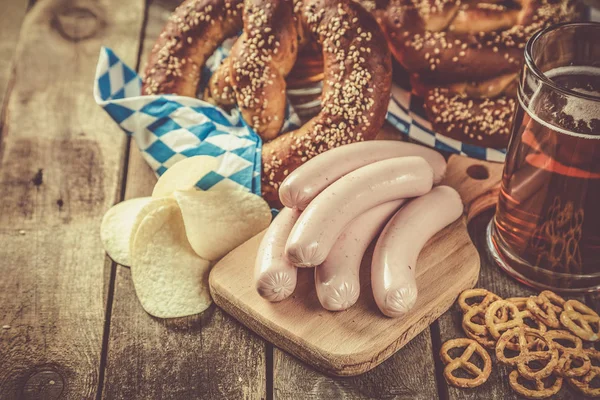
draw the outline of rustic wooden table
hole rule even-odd
[[[174,321],[154,319],[144,312],[135,296],[129,269],[115,264],[103,254],[98,230],[103,213],[113,204],[121,200],[150,194],[155,178],[136,148],[92,99],[92,83],[100,45],[108,45],[130,65],[140,65],[178,0],[19,0],[5,0],[0,15],[0,103],[2,107],[0,165],[0,399],[276,399],[403,399],[466,398],[507,399],[517,398],[508,385],[506,368],[496,368],[488,382],[475,390],[459,390],[448,386],[440,375],[441,367],[437,354],[442,341],[459,336],[460,314],[455,307],[391,358],[370,372],[354,378],[332,378],[321,374],[261,339],[214,306],[200,316]],[[483,252],[479,284],[503,296],[527,295],[533,292],[502,274]],[[483,250],[483,230],[490,217],[489,212],[471,223],[471,234],[478,248]],[[565,399],[579,397],[564,387],[558,397]]]

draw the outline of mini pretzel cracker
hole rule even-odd
[[[566,300],[557,294],[549,290],[543,290],[538,296],[542,296],[546,299],[553,305],[556,312],[559,312],[563,307],[566,301]]]
[[[519,314],[523,320],[525,325],[526,325],[534,329],[536,329],[542,332],[544,332],[548,331],[548,329],[544,323],[533,315],[530,310],[526,309],[522,311],[521,310]],[[527,321],[529,321],[536,326],[532,326],[528,324],[526,323],[525,322]]]
[[[529,327],[542,333],[547,333],[547,327],[538,319],[533,316],[529,310],[525,309],[519,313],[519,314],[523,320],[523,326]],[[535,336],[528,335],[526,334],[527,343],[531,349],[538,347],[543,347],[544,343],[540,342]],[[516,351],[520,350],[518,343],[513,343],[511,340],[505,347],[511,350]],[[527,323],[529,320],[534,326]]]
[[[490,356],[483,347],[473,340],[469,339],[460,338],[450,340],[444,343],[441,348],[440,355],[444,363],[447,364],[444,370],[444,376],[447,382],[454,386],[465,388],[470,388],[478,386],[486,382],[491,373],[492,364]],[[481,369],[469,361],[475,352],[482,358],[484,364],[483,369]],[[464,369],[474,378],[460,378],[453,375],[454,370]],[[453,358],[447,353],[453,348],[466,348],[462,354],[458,358]]]
[[[563,378],[559,376],[554,377],[555,381],[552,385],[547,387],[544,379],[527,379],[519,375],[518,370],[513,370],[509,375],[509,381],[510,385],[514,391],[523,396],[532,399],[544,399],[558,393],[562,386]],[[534,382],[536,389],[532,389],[528,388],[519,382],[519,378],[530,382]]]
[[[542,292],[537,296],[530,297],[527,301],[527,307],[534,315],[548,326],[554,328],[560,328],[560,323],[557,316],[563,309],[561,306],[565,304],[565,300],[561,297],[550,291],[547,290]]]
[[[466,336],[476,341],[483,346],[489,349],[494,349],[496,344],[496,340],[490,336],[486,329],[486,334],[480,335],[470,330],[470,328],[464,324],[464,320],[462,326],[464,332]]]
[[[572,378],[581,377],[585,375],[589,372],[592,367],[590,357],[583,351],[579,352],[565,352],[560,358],[555,372],[560,375],[567,378]],[[577,361],[581,365],[577,367],[573,366],[574,361]]]
[[[492,303],[488,308],[485,315],[485,324],[490,334],[493,338],[497,339],[501,336],[501,332],[514,327],[523,325],[523,321],[520,312],[515,304],[505,300],[499,300]],[[498,322],[494,319],[500,309],[506,310],[508,315],[510,315],[508,320],[503,322]]]
[[[464,331],[467,336],[481,344],[487,348],[493,349],[495,346],[495,339],[491,337],[485,322],[485,310],[480,305],[469,308],[463,316],[462,325]],[[508,312],[504,312],[499,317],[497,314],[494,318],[494,322],[506,322],[508,319]]]
[[[559,353],[559,362],[554,372],[564,377],[579,377],[584,375],[589,371],[591,364],[588,356],[584,353],[582,340],[578,337],[565,330],[552,330],[545,333],[544,336],[547,340],[551,341]],[[564,346],[564,342],[569,342],[572,346]],[[574,366],[574,361],[581,365],[577,367]]]
[[[496,347],[496,356],[499,362],[510,365],[516,365],[519,372],[522,376],[528,379],[539,379],[544,378],[550,375],[558,363],[558,352],[554,346],[553,342],[546,339],[541,332],[524,326],[520,326],[504,332],[498,341]],[[517,336],[518,338],[519,353],[516,357],[507,358],[504,351],[510,341]],[[541,350],[535,350],[528,341],[527,336],[531,336],[540,341],[543,346]],[[543,368],[534,370],[527,364],[533,361],[546,362],[546,364]]]
[[[564,303],[564,310],[573,311],[575,311],[583,315],[590,316],[599,317],[599,316],[595,311],[584,304],[576,300],[569,300]]]
[[[572,309],[570,309],[562,312],[560,316],[560,322],[573,333],[582,339],[589,341],[597,341],[600,339],[599,335],[600,329],[600,319],[598,316],[588,315],[584,315]]]
[[[592,341],[596,341],[600,339],[599,333],[600,331],[600,318],[596,312],[582,303],[576,300],[567,300],[564,305],[564,311],[560,316],[561,323],[576,335],[585,340]]]
[[[478,307],[472,307],[464,314],[462,322],[463,328],[467,329],[471,332],[478,335],[488,335],[488,331],[484,321],[485,321],[485,310]]]
[[[485,289],[467,289],[460,294],[458,298],[458,303],[461,309],[465,312],[469,311],[473,307],[477,307],[481,308],[485,310],[489,304],[497,300],[500,300],[501,298],[495,294]],[[467,301],[478,297],[483,297],[482,301],[479,303],[468,304]]]
[[[502,298],[485,289],[470,289],[462,292],[457,301],[463,312],[462,327],[468,339],[454,339],[443,344],[440,354],[445,364],[444,377],[450,385],[466,388],[478,386],[487,381],[491,372],[491,360],[483,347],[495,350],[497,361],[517,368],[509,374],[509,385],[520,395],[534,399],[543,399],[558,393],[565,378],[576,389],[588,396],[600,397],[600,351],[593,349],[583,349],[583,341],[600,341],[600,316],[593,310],[577,300],[566,300],[551,291],[542,291],[538,296]],[[482,370],[469,360],[475,352],[483,359],[484,365]],[[466,348],[461,356],[453,358],[447,353],[454,348]],[[461,368],[474,378],[460,378],[452,374]],[[518,354],[507,358],[506,349]],[[597,360],[598,366],[592,364],[592,360]]]
[[[561,356],[564,352],[568,352],[581,353],[583,350],[583,345],[582,341],[579,337],[575,336],[568,331],[564,330],[552,330],[545,333],[544,336],[546,339],[553,342],[554,346],[558,351]],[[572,347],[568,347],[557,341],[557,340],[561,340],[564,342],[568,342],[572,344]]]
[[[587,373],[583,377],[577,378],[569,378],[568,381],[571,385],[582,393],[587,396],[596,397],[600,397],[600,387],[591,387],[592,382],[596,377],[600,377],[600,367],[592,365]],[[599,361],[600,359],[600,353],[596,350],[592,349],[584,350],[585,355],[594,360]]]
[[[520,311],[524,311],[526,308],[526,303],[529,298],[530,297],[514,297],[510,298],[507,298],[506,301],[508,301],[516,305],[517,307]]]

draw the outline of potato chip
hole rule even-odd
[[[115,205],[107,211],[102,220],[100,231],[101,240],[105,250],[110,257],[116,262],[126,266],[130,266],[130,243],[136,218],[140,210],[144,208],[152,199],[151,197],[143,197],[124,201]]]
[[[174,202],[156,207],[147,214],[139,226],[133,242],[132,250],[132,279],[139,300],[146,312],[158,318],[174,318],[198,314],[208,308],[211,303],[208,282],[210,263],[197,256],[188,242],[181,213],[177,204]]]
[[[219,259],[244,242],[268,227],[271,220],[271,213],[268,204],[259,196],[242,190],[214,191],[205,191],[191,190],[189,191],[175,191],[174,196],[178,203],[182,213],[188,240],[196,253],[202,258],[213,261]]]
[[[181,160],[172,166],[160,176],[153,190],[152,197],[159,197],[170,196],[175,190],[188,190],[194,188],[197,182],[201,180],[206,174],[217,169],[219,162],[217,158],[210,156],[194,156]]]
[[[129,243],[129,254],[133,254],[133,244],[135,236],[140,225],[145,217],[152,211],[162,206],[171,205],[176,205],[177,203],[174,198],[170,197],[164,197],[162,198],[150,198],[149,202],[139,210],[137,214],[131,229],[131,235]]]

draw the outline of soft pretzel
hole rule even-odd
[[[574,0],[523,0],[501,1],[421,0],[390,0],[386,8],[376,14],[390,42],[390,46],[394,55],[409,72],[419,74],[422,80],[440,83],[448,83],[464,81],[480,81],[504,74],[518,71],[522,63],[524,46],[533,33],[551,24],[576,18],[577,12]]]
[[[358,4],[350,1],[310,0],[296,3],[296,14],[304,27],[309,30],[322,48],[325,68],[320,113],[296,131],[278,137],[263,147],[263,193],[268,200],[276,200],[279,183],[290,172],[310,158],[335,147],[357,141],[374,139],[384,122],[391,88],[391,57],[384,38],[374,18]]]
[[[232,36],[244,27],[242,37],[237,40],[232,51],[229,72],[222,71],[230,80],[238,104],[249,124],[268,125],[275,120],[285,104],[285,83],[282,79],[291,68],[297,49],[292,49],[294,42],[291,32],[311,38],[322,48],[324,67],[322,106],[321,112],[297,130],[277,137],[263,146],[263,196],[274,206],[279,205],[277,191],[280,182],[293,170],[309,159],[325,151],[351,142],[374,139],[384,121],[391,87],[391,57],[384,36],[373,16],[358,4],[348,0],[295,0],[293,12],[296,24],[280,24],[274,10],[285,10],[287,2],[283,0],[246,0],[244,4],[239,0],[187,0],[173,13],[150,56],[143,88],[145,94],[170,93],[195,96],[202,66],[207,58],[226,37]],[[268,47],[268,38],[275,29],[282,38],[278,46]],[[254,13],[266,12],[266,22],[259,24],[246,13],[250,10]],[[249,58],[258,53],[261,61],[269,63],[269,76],[257,61]],[[220,96],[213,96],[213,100],[219,101]],[[264,107],[272,107],[273,111],[267,111]]]
[[[580,12],[574,0],[379,0],[374,12],[384,31],[393,54],[410,75],[413,91],[425,99],[425,111],[435,131],[464,142],[489,147],[506,147],[510,133],[510,124],[515,106],[517,87],[517,77],[524,59],[524,48],[527,41],[536,31],[556,23],[578,19]]]
[[[425,110],[430,121],[438,132],[450,137],[494,148],[501,148],[505,146],[510,135],[510,120],[515,110],[516,99],[506,96],[502,96],[495,98],[473,99],[464,94],[452,94],[448,88],[436,88],[427,92],[425,99]]]
[[[186,96],[195,97],[201,74],[201,68],[209,57],[225,39],[238,33],[242,28],[242,16],[243,0],[186,0],[172,14],[149,55],[143,86],[143,94],[175,94]]]
[[[293,5],[291,0],[246,0],[244,10],[244,31],[233,47],[230,56],[230,75],[236,98],[236,102],[245,120],[266,140],[272,139],[278,135],[284,122],[285,112],[285,77],[290,71],[295,63],[298,51],[298,35],[293,14]]]

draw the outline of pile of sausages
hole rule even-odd
[[[316,291],[321,304],[326,310],[339,311],[351,307],[358,299],[360,293],[359,270],[366,249],[379,233],[371,264],[371,282],[375,300],[382,313],[390,317],[401,317],[415,305],[417,298],[415,267],[420,250],[432,236],[462,215],[463,205],[459,194],[449,186],[434,186],[442,180],[446,170],[446,162],[438,152],[422,146],[396,141],[370,141],[350,144],[322,153],[292,172],[284,181],[279,190],[280,200],[285,206],[269,227],[260,245],[255,265],[255,281],[258,294],[270,301],[280,301],[293,294],[297,279],[297,268],[315,267]]]

